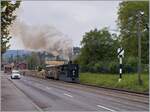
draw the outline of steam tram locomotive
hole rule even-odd
[[[57,80],[61,80],[69,82],[78,82],[79,80],[79,68],[78,64],[74,64],[70,63],[69,64],[57,65],[52,65],[46,66],[46,72],[47,70],[46,77],[47,78],[49,78]]]

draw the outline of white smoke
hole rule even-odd
[[[56,56],[59,55],[61,55],[66,58],[69,59],[71,55],[73,46],[72,45],[72,40],[65,35],[59,31],[54,27],[49,25],[29,25],[22,21],[18,19],[16,19],[12,25],[10,29],[10,34],[15,37],[20,38],[25,48],[28,50],[40,51],[41,50],[49,52]]]

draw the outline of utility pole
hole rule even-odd
[[[142,84],[141,75],[141,33],[140,29],[141,15],[139,10],[137,17],[137,30],[138,44],[138,78],[139,84]]]

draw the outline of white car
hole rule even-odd
[[[18,70],[12,70],[11,79],[20,79],[21,77],[21,76]]]

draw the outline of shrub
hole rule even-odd
[[[108,72],[113,73],[117,73],[119,69],[119,63],[117,61],[113,61],[109,63],[108,67],[110,71]]]
[[[133,57],[131,56],[127,58],[125,58],[123,62],[124,62],[123,68],[123,72],[128,73],[132,73],[137,72],[137,61],[138,63],[137,57]]]

